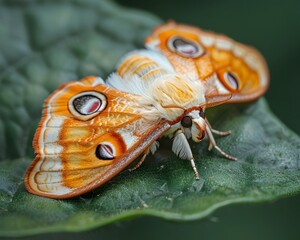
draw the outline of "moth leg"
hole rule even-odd
[[[178,157],[182,159],[186,159],[190,161],[191,163],[192,168],[194,172],[195,177],[197,180],[200,179],[199,174],[195,165],[194,158],[189,144],[186,137],[180,128],[175,132],[173,140],[172,150]]]
[[[227,136],[231,134],[231,133],[230,129],[229,131],[221,131],[214,129],[210,129],[212,130],[212,134],[213,133],[220,136]]]
[[[140,167],[146,158],[147,156],[150,152],[154,155],[154,154],[157,150],[159,147],[159,143],[156,141],[152,143],[150,147],[145,150],[144,154],[140,160],[133,168],[129,169],[130,173],[131,172],[135,170]]]
[[[135,170],[141,166],[149,152],[150,151],[146,151],[149,149],[147,149],[144,154],[140,160],[134,167],[129,169],[130,173],[131,172]]]
[[[205,123],[206,121],[207,126],[211,131],[213,133],[220,136],[226,136],[231,134],[231,131],[220,131],[213,129],[208,120],[207,119],[206,117],[205,119]],[[214,141],[215,142],[213,137],[213,141],[211,141],[210,141],[208,150],[210,151],[214,146],[212,143]]]
[[[231,133],[230,129],[229,131],[221,131],[213,129],[208,120],[206,119],[205,118],[206,123],[209,127],[211,130],[211,132],[217,135],[222,136],[227,136],[231,134]]]
[[[230,160],[237,160],[237,158],[230,155],[226,153],[218,147],[213,136],[213,135],[210,125],[207,125],[206,130],[207,135],[210,142],[209,149],[210,151],[213,148],[215,148],[221,155]]]

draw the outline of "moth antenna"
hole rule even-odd
[[[213,136],[212,129],[211,131],[211,126],[207,124],[206,127],[206,132],[210,142],[209,149],[210,151],[213,148],[215,148],[221,155],[230,160],[237,160],[237,158],[230,155],[226,153],[218,147]]]
[[[195,165],[194,158],[189,144],[186,137],[185,136],[181,129],[179,129],[175,132],[174,136],[172,148],[172,150],[179,158],[184,159],[190,160],[191,164],[193,170],[195,175],[195,179],[199,180],[199,174]]]

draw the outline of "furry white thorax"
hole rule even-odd
[[[136,94],[140,96],[141,114],[146,118],[160,119],[164,118],[170,121],[174,120],[184,113],[184,110],[197,106],[202,106],[205,102],[205,91],[202,83],[199,81],[188,79],[174,73],[168,73],[152,79],[150,80],[142,80],[139,76],[135,75],[122,77],[115,73],[107,78],[107,84],[116,89],[126,92]]]
[[[139,68],[138,75],[131,73],[138,69],[133,66],[132,71],[127,66],[126,70],[126,74],[121,76],[115,73],[109,76],[106,82],[109,86],[122,91],[135,94],[140,96],[139,106],[141,104],[141,115],[149,120],[153,119],[164,119],[172,121],[182,115],[184,111],[192,107],[204,105],[205,101],[205,90],[202,82],[176,73],[173,67],[167,59],[162,54],[149,50],[137,50],[125,55],[118,64],[119,68],[123,64],[132,56],[139,57],[142,59],[150,59],[155,64],[157,65],[158,74],[153,75],[149,73],[153,70],[153,63],[149,67],[145,66]]]

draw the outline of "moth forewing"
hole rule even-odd
[[[25,186],[29,192],[42,196],[53,198],[70,198],[87,192],[103,184],[121,171],[152,145],[170,126],[167,122],[157,115],[150,117],[143,117],[141,113],[148,115],[156,111],[149,106],[145,108],[138,102],[138,96],[113,89],[97,82],[97,77],[87,77],[78,82],[72,82],[64,85],[52,94],[46,101],[44,115],[35,136],[34,145],[37,156],[28,169],[25,176]]]

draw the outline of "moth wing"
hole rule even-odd
[[[27,170],[25,177],[25,185],[29,192],[41,196],[53,198],[68,198],[80,195],[98,187],[109,180],[126,167],[170,127],[168,123],[155,117],[146,118],[142,115],[148,111],[138,104],[140,96],[115,90],[104,85],[103,80],[95,77],[88,77],[76,82],[71,82],[62,86],[46,99],[42,119],[35,134],[33,145],[37,156]]]
[[[177,24],[171,21],[154,29],[151,36],[146,39],[145,43],[148,48],[161,52],[169,61],[178,73],[182,74],[194,79],[199,79],[205,83],[207,95],[216,97],[220,95],[233,95],[227,102],[241,102],[254,100],[261,96],[267,89],[269,85],[269,75],[266,63],[261,54],[255,49],[237,42],[223,35],[212,33],[192,26]]]

